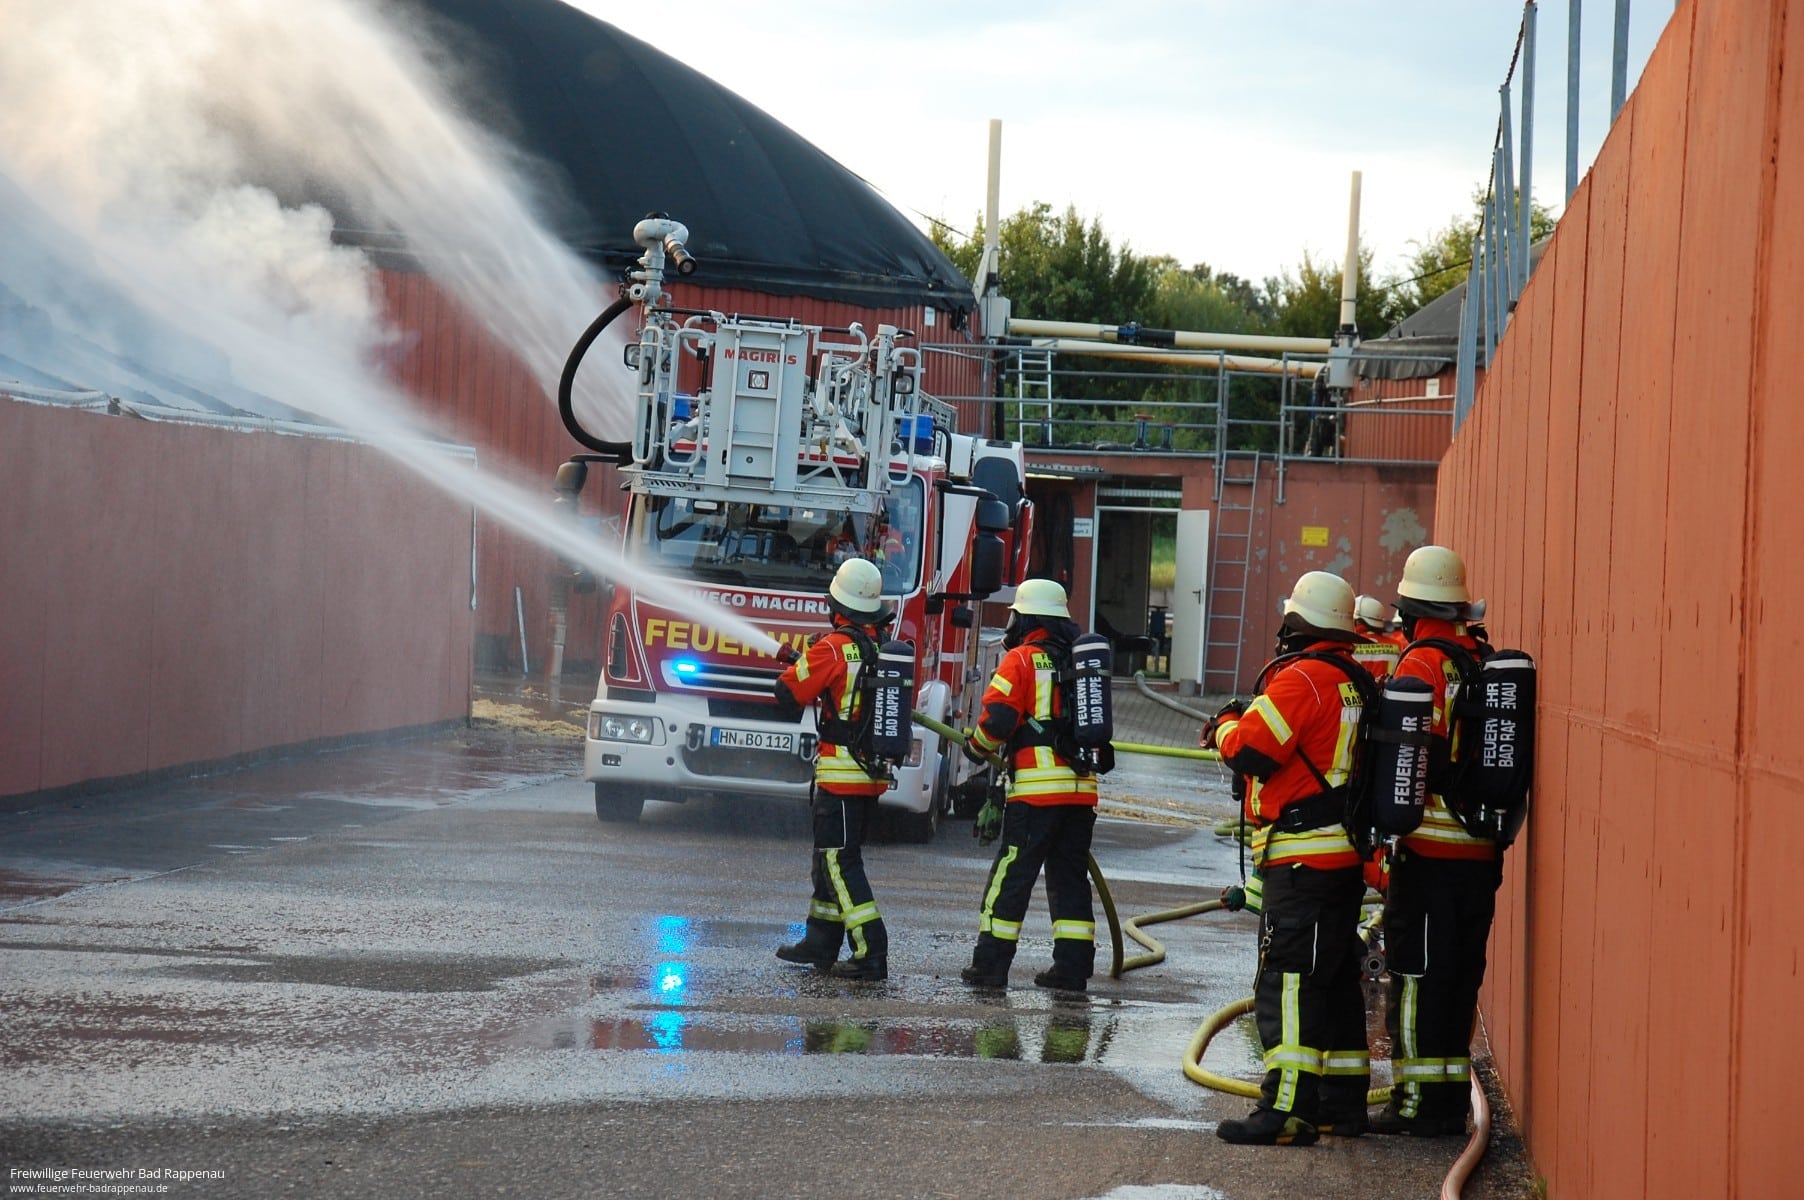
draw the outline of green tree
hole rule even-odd
[[[1486,190],[1481,187],[1474,190],[1472,212],[1455,217],[1424,240],[1412,240],[1410,244],[1415,247],[1407,265],[1405,278],[1393,287],[1404,315],[1414,312],[1466,280],[1473,247],[1485,208]],[[1531,241],[1537,242],[1551,234],[1558,220],[1547,207],[1537,202],[1532,205],[1530,219]]]
[[[1096,217],[1086,221],[1072,205],[1059,215],[1046,202],[1038,202],[1004,219],[999,232],[1001,282],[1016,314],[1030,319],[1106,324],[1123,323],[1146,310],[1154,293],[1157,272],[1152,262],[1133,253],[1126,245],[1117,250]],[[983,228],[980,220],[975,233],[961,245],[947,246],[948,237],[936,227],[935,239],[965,273],[974,274],[981,255]]]
[[[1265,281],[1265,299],[1275,314],[1269,330],[1280,335],[1306,337],[1330,337],[1340,325],[1342,273],[1338,267],[1318,262],[1306,251],[1294,277],[1288,269]],[[1372,279],[1372,251],[1363,245],[1359,252],[1359,287],[1354,320],[1362,337],[1374,337],[1386,331],[1406,310],[1400,310],[1396,290]]]

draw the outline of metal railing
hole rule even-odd
[[[1477,236],[1473,244],[1460,322],[1453,427],[1456,432],[1470,412],[1475,399],[1480,356],[1488,365],[1532,273],[1533,167],[1536,35],[1539,3],[1527,0],[1507,73],[1500,87],[1500,112]],[[1581,76],[1580,57],[1582,0],[1568,0],[1566,95],[1565,199],[1577,189]],[[1614,0],[1610,111],[1612,125],[1626,101],[1631,0]],[[1512,118],[1512,88],[1520,67],[1518,120],[1520,125],[1519,146]]]

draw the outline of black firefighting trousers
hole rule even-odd
[[[1360,966],[1364,948],[1357,933],[1364,883],[1359,867],[1324,870],[1293,864],[1265,868],[1259,971],[1255,986],[1255,1017],[1265,1055],[1261,1105],[1312,1121],[1364,1115],[1370,1070]]]
[[[1384,922],[1387,964],[1391,978],[1386,1019],[1393,1046],[1393,1107],[1401,1116],[1434,1118],[1467,1111],[1469,1104],[1470,1048],[1478,995],[1487,968],[1486,945],[1495,910],[1495,893],[1502,879],[1502,860],[1436,859],[1406,852],[1391,865]]]
[[[811,863],[812,895],[803,943],[825,959],[837,958],[843,941],[849,943],[853,959],[887,957],[887,934],[862,862],[862,847],[879,805],[876,797],[838,795],[815,787],[811,799],[814,846]]]
[[[1095,970],[1095,924],[1087,865],[1096,815],[1094,806],[1081,804],[1035,805],[1016,800],[1006,804],[1002,834],[982,900],[979,938],[973,953],[973,966],[986,973],[1005,974],[1013,960],[1035,882],[1044,867],[1048,905],[1053,928],[1053,970],[1062,977],[1087,980]]]

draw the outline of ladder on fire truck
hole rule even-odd
[[[1207,610],[1205,617],[1204,662],[1201,687],[1206,694],[1231,694],[1239,690],[1246,622],[1246,605],[1250,588],[1253,532],[1261,456],[1259,451],[1223,451],[1217,453],[1214,489],[1216,513]]]

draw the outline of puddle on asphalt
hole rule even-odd
[[[556,959],[465,956],[369,955],[318,955],[300,956],[262,955],[246,960],[185,964],[165,969],[163,974],[233,983],[307,984],[409,994],[494,991],[503,980],[539,973],[560,965]]]
[[[843,1055],[1015,1060],[1073,1064],[1100,1061],[1114,1037],[1118,1018],[1042,1012],[1001,1019],[911,1018],[847,1020],[712,1014],[672,1008],[588,1019],[572,1015],[525,1030],[508,1039],[514,1044],[537,1049],[590,1049],[600,1051],[642,1051],[669,1054],[722,1052],[770,1056]]]

